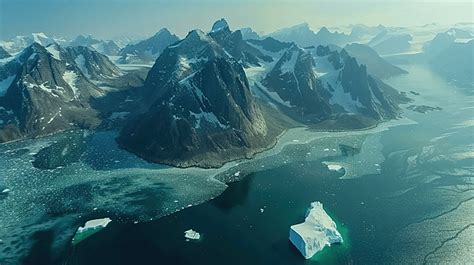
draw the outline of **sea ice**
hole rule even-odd
[[[335,243],[342,243],[343,241],[342,237],[338,231],[335,223],[324,210],[321,202],[313,202],[306,215],[305,222],[290,226],[289,239],[292,243],[301,253],[307,260],[325,247]]]

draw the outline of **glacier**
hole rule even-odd
[[[325,211],[321,202],[313,202],[308,210],[304,223],[297,224],[290,227],[289,238],[291,242],[301,253],[307,260],[320,251],[326,246],[329,246],[336,243],[343,243],[343,239],[341,235],[337,230],[337,227],[335,223]]]

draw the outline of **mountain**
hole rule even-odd
[[[316,33],[310,29],[309,24],[304,23],[288,28],[282,29],[268,35],[268,36],[283,42],[294,42],[302,47],[306,47],[313,46],[334,44],[335,45],[344,45],[355,40],[349,35],[343,33],[335,32],[331,32],[325,27],[322,28]]]
[[[89,79],[102,79],[107,74],[118,74],[116,67],[112,66],[107,57],[85,47],[69,47],[65,49],[55,43],[49,45],[45,47],[38,43],[34,43],[4,64],[0,65],[0,126],[0,142],[3,142],[24,137],[34,137],[74,128],[94,128],[100,124],[98,113],[90,104],[91,99],[103,96],[105,92]]]
[[[263,86],[267,87],[272,91],[276,92],[281,99],[281,102],[286,106],[293,109],[302,115],[313,115],[317,121],[324,119],[330,114],[330,107],[328,103],[325,99],[325,91],[321,82],[314,73],[313,69],[315,65],[311,53],[293,44],[281,57],[270,72],[266,76],[262,82]]]
[[[268,35],[268,36],[280,41],[285,42],[293,42],[303,47],[311,46],[316,45],[316,34],[309,27],[308,23],[299,24],[288,28],[281,29],[275,32]]]
[[[122,63],[149,63],[154,62],[166,47],[178,41],[179,39],[178,37],[170,32],[165,28],[163,28],[150,38],[139,42],[135,44],[130,44],[123,48],[119,53],[121,57],[119,61]]]
[[[0,59],[2,59],[7,58],[11,56],[6,50],[1,47],[0,48]]]
[[[243,39],[246,40],[254,39],[258,40],[262,38],[257,32],[253,31],[253,29],[249,27],[245,28],[240,29],[240,30],[242,34]]]
[[[368,73],[365,65],[361,65],[344,50],[340,52],[331,50],[328,46],[304,49],[294,45],[285,51],[280,59],[263,78],[259,89],[271,99],[273,103],[290,111],[290,115],[304,123],[310,123],[315,124],[342,114],[354,114],[377,121],[394,118],[398,115],[398,109],[395,98],[391,99],[384,90],[392,92],[390,87]]]
[[[92,48],[101,53],[105,55],[114,56],[118,55],[121,49],[116,42],[112,41],[113,40],[109,40],[107,41],[102,41],[98,43],[92,45]]]
[[[148,160],[183,167],[193,166],[210,167],[219,166],[228,161],[235,159],[249,157],[272,144],[276,137],[270,133],[260,108],[251,94],[248,81],[241,64],[210,35],[227,28],[224,23],[214,24],[213,30],[208,35],[199,30],[191,31],[183,40],[165,49],[147,76],[145,87],[150,103],[145,111],[126,126],[118,139],[120,146]]]
[[[62,43],[66,42],[62,39],[58,39],[50,37],[43,33],[33,33],[26,36],[17,36],[12,39],[8,41],[0,41],[0,47],[1,47],[11,54],[17,53],[32,44],[37,43],[46,46],[55,42],[58,43]]]
[[[87,36],[79,35],[70,42],[69,42],[68,46],[81,46],[92,47],[92,45],[102,42],[100,40],[96,39],[90,35]]]
[[[318,32],[316,35],[316,45],[321,45],[325,46],[330,45],[336,45],[341,46],[352,42],[356,40],[350,35],[346,35],[346,34],[335,31],[336,32],[330,32],[326,27],[322,27]]]
[[[111,40],[107,40],[107,41],[97,39],[91,36],[86,36],[80,35],[73,39],[70,43],[69,41],[68,46],[73,47],[84,46],[95,50],[105,55],[114,56],[118,55],[120,48],[115,42]]]
[[[83,75],[89,79],[94,80],[102,80],[120,76],[122,72],[119,68],[108,59],[108,57],[89,48],[84,46],[78,46],[74,47],[67,47],[65,51],[69,58],[73,58],[76,65],[81,71]]]
[[[344,49],[348,52],[350,56],[355,57],[359,63],[366,65],[369,73],[381,79],[384,79],[399,75],[409,73],[404,70],[398,67],[391,64],[387,61],[378,55],[376,51],[366,45],[354,43],[345,46]]]
[[[456,28],[452,28],[447,31],[437,34],[434,39],[424,45],[423,49],[426,54],[430,57],[434,57],[444,50],[450,47],[453,43],[458,42],[466,42],[470,40],[474,39],[474,34],[468,31]]]
[[[457,82],[467,84],[472,87],[474,86],[474,68],[473,64],[474,60],[474,40],[470,40],[470,41],[466,43],[462,42],[455,42],[450,45],[435,55],[429,62],[433,69],[434,69],[441,74],[446,77]]]
[[[389,30],[385,30],[380,33],[371,40],[367,45],[374,49],[377,53],[381,55],[385,55],[401,53],[408,52],[411,47],[412,36],[407,33],[401,33],[394,31]]]

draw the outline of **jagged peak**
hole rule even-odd
[[[162,28],[153,36],[159,36],[164,34],[167,35],[172,35],[172,33],[166,28]]]
[[[227,21],[223,18],[222,18],[214,22],[214,23],[211,30],[213,32],[218,31],[224,29],[230,29]]]
[[[208,35],[204,32],[202,30],[196,29],[191,31],[190,31],[186,37],[185,38],[185,39],[194,40],[192,39],[203,41],[209,41],[210,39]]]

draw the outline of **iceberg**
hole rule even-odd
[[[332,171],[341,172],[344,170],[344,167],[338,164],[327,162],[323,162],[323,164],[325,164],[327,166],[328,170]]]
[[[304,223],[297,224],[290,227],[289,238],[290,242],[297,248],[306,259],[310,258],[325,247],[335,243],[344,243],[341,234],[337,231],[337,227],[335,223],[325,211],[321,202],[313,202],[308,210]]]
[[[72,240],[72,242],[74,245],[79,243],[89,237],[106,227],[112,220],[109,218],[104,218],[100,219],[95,219],[87,221],[83,227],[78,227],[77,231]]]
[[[188,230],[184,232],[185,236],[185,237],[188,241],[189,239],[194,240],[199,240],[200,238],[200,234],[197,232],[191,229]]]

